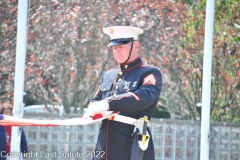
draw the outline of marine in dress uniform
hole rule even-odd
[[[104,33],[110,36],[111,40],[109,46],[116,47],[114,46],[129,45],[130,49],[128,53],[123,53],[128,55],[127,59],[117,67],[106,72],[102,77],[99,88],[96,94],[92,99],[87,111],[84,116],[88,116],[93,115],[98,112],[109,110],[110,111],[120,111],[120,113],[118,114],[137,119],[147,116],[151,118],[159,98],[162,85],[162,77],[160,71],[155,67],[148,65],[144,65],[140,57],[138,56],[133,57],[132,53],[135,47],[134,42],[137,41],[139,34],[143,33],[142,29],[136,27],[122,26],[115,26],[103,29]],[[104,153],[92,159],[96,160],[131,160],[131,150],[133,141],[131,136],[135,126],[107,119],[102,121],[99,132],[98,140],[95,148],[96,152]],[[147,150],[144,153],[144,160],[155,160],[153,143],[149,129],[150,138]]]

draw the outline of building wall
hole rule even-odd
[[[28,140],[29,154],[32,160],[41,160],[45,159],[52,160],[73,160],[78,159],[85,160],[89,160],[96,154],[103,154],[94,152],[95,143],[97,139],[99,123],[82,126],[68,126],[46,127],[23,127]],[[200,137],[201,127],[199,121],[191,121],[159,119],[152,119],[149,126],[152,132],[155,148],[155,152],[156,160],[200,160]],[[210,132],[210,156],[209,160],[240,160],[240,125],[235,124],[215,123],[211,123]],[[51,116],[44,114],[25,114],[24,118],[37,119],[59,119],[61,118],[53,115]],[[60,119],[76,118],[76,115],[65,115]]]

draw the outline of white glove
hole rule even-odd
[[[88,108],[83,117],[84,118],[88,119],[93,116],[97,114],[97,113],[101,113],[105,111],[109,110],[109,103],[105,100],[100,100],[102,101],[92,102],[88,107]]]

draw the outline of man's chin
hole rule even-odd
[[[118,59],[116,60],[118,64],[121,64],[125,62],[125,61],[121,59]]]

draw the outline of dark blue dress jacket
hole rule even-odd
[[[6,149],[6,139],[5,128],[4,126],[0,126],[0,160],[6,160],[6,153],[5,155],[6,151],[5,153]],[[21,148],[21,153],[27,153],[28,151],[27,141],[23,130],[22,129],[21,139],[20,150]]]
[[[110,70],[105,73],[102,77],[101,83],[99,89],[96,94],[91,101],[97,101],[105,99],[109,102],[109,111],[120,111],[120,115],[131,117],[137,119],[147,116],[150,120],[151,118],[159,98],[162,85],[162,79],[161,72],[157,68],[147,65],[143,65],[141,58],[137,58],[137,59],[130,63],[122,64],[118,67]],[[131,160],[131,149],[133,141],[131,136],[134,129],[133,125],[126,124],[119,122],[108,120],[103,120],[100,128],[97,142],[95,150],[96,150],[96,153],[102,153],[92,159],[97,160]],[[150,138],[148,149],[144,153],[144,160],[155,160],[154,149],[152,138]]]

